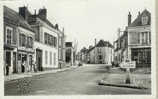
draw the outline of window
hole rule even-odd
[[[22,35],[22,46],[25,46],[26,44],[26,37],[23,33]]]
[[[142,32],[142,44],[147,44],[148,40],[148,33],[146,32]]]
[[[56,53],[54,53],[54,65],[56,65]]]
[[[47,37],[48,37],[47,33],[44,34],[45,44],[48,44],[48,40]]]
[[[40,40],[40,26],[35,26],[37,27],[33,27],[33,28],[35,32],[35,40],[39,42]]]
[[[149,42],[151,45],[151,32],[149,32]]]
[[[47,33],[44,34],[45,44],[55,47],[56,47],[57,43],[57,41],[56,37],[53,36]]]
[[[140,44],[140,32],[138,32],[138,44]]]
[[[52,52],[50,52],[50,65],[52,65]]]
[[[33,48],[33,38],[31,37],[27,37],[27,47],[29,48]]]
[[[98,53],[101,53],[101,48],[98,48]]]
[[[57,40],[55,36],[54,38],[54,47],[58,46],[57,45]]]
[[[62,37],[59,37],[59,46],[63,45],[62,44]]]
[[[49,63],[48,62],[48,53],[49,52],[45,51],[45,64]]]
[[[26,45],[26,36],[24,34],[20,34],[19,37],[19,46],[25,47]]]
[[[99,55],[98,58],[100,61],[102,59],[102,55]]]
[[[144,15],[143,17],[142,15],[142,25],[144,25],[148,24],[148,16]]]
[[[6,29],[6,42],[7,44],[11,44],[12,42],[12,37],[13,29],[8,27]]]
[[[59,50],[59,59],[62,59],[62,55],[61,57],[62,53],[61,55],[62,51],[60,47]]]

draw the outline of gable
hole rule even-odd
[[[150,25],[151,23],[151,15],[149,11],[145,9],[133,22],[129,25],[129,27],[142,26],[146,25]]]

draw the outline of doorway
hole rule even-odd
[[[13,73],[17,73],[17,69],[16,56],[16,52],[13,52]]]
[[[43,71],[42,62],[42,50],[38,49],[36,49],[36,64],[37,68],[39,71]]]

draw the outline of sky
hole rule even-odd
[[[9,0],[7,1],[3,1],[3,4],[8,6],[16,11],[18,11],[18,7],[25,6],[23,5],[28,6],[28,8],[33,14],[35,9],[37,10],[36,12],[41,8],[45,7],[47,10],[47,14],[48,20],[49,20],[54,24],[58,23],[60,28],[64,28],[65,29],[66,41],[78,42],[78,50],[79,50],[84,47],[88,48],[89,45],[94,45],[95,37],[97,41],[97,42],[101,39],[108,41],[112,43],[117,38],[118,28],[121,28],[121,30],[124,30],[125,26],[127,26],[128,20],[127,22],[127,18],[129,11],[130,11],[132,15],[132,22],[137,16],[139,11],[141,12],[145,9],[146,9],[151,12],[153,8],[152,9],[153,4],[152,0]]]

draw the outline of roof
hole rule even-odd
[[[109,42],[107,41],[101,40],[97,43],[96,47],[109,47],[113,48],[112,44]]]
[[[139,26],[143,26],[142,21],[141,23],[141,19],[143,15],[147,15],[149,18],[149,19],[146,25],[150,25],[151,23],[151,13],[146,9],[139,15],[138,16],[129,26],[130,27]]]
[[[65,42],[65,46],[68,47],[72,47],[72,42]]]
[[[87,53],[91,52],[95,47],[91,47],[93,48],[88,49]]]
[[[38,18],[46,23],[46,24],[55,29],[55,27],[48,19],[44,19],[39,16],[40,15],[31,15],[30,18]],[[33,20],[28,23],[32,24],[37,23],[35,22],[37,21]]]
[[[26,20],[15,11],[11,9],[6,6],[3,6],[4,10],[3,8],[4,12],[4,21],[7,21],[13,23],[15,25],[20,26],[33,32],[34,32],[30,25],[28,24]]]

